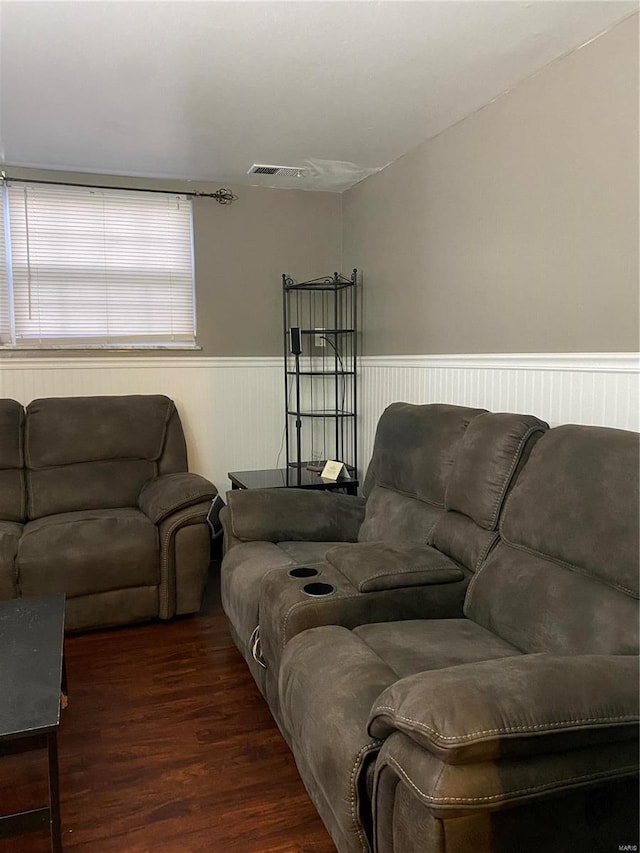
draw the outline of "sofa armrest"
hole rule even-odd
[[[356,541],[359,528],[364,518],[366,499],[332,492],[300,489],[276,488],[276,489],[234,490],[227,492],[228,520],[233,538],[244,541]]]
[[[389,546],[382,542],[372,542],[338,545],[327,552],[326,559],[362,593],[407,587],[456,582],[463,580],[465,575],[458,565],[448,557],[430,546],[418,546],[401,549]]]
[[[638,737],[638,658],[631,656],[609,655],[555,656],[544,654],[527,654],[424,672],[401,679],[382,693],[373,707],[369,721],[371,736],[383,738],[395,731],[403,732],[446,764],[461,764],[577,749],[603,743],[613,743]]]
[[[138,497],[138,506],[153,523],[158,524],[172,514],[187,507],[206,501],[212,501],[218,493],[217,488],[207,479],[197,474],[188,472],[161,475],[147,482],[142,488]]]
[[[206,519],[212,502],[208,499],[179,509],[162,520],[158,526],[160,557],[159,617],[165,619],[178,615],[199,611],[206,582],[211,553],[210,527]]]

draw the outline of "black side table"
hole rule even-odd
[[[321,490],[337,490],[344,491],[350,495],[357,495],[359,481],[352,477],[345,477],[337,481],[324,479],[317,473],[302,468],[299,479],[297,468],[289,469],[279,468],[273,469],[233,472],[227,473],[233,489],[293,488],[297,488]]]
[[[62,852],[57,747],[57,733],[60,718],[61,688],[66,692],[65,676],[63,664],[64,618],[65,595],[50,596],[0,601],[0,683],[2,687],[0,698],[0,756],[44,748],[48,751],[49,797],[48,805],[9,815],[0,815],[0,839],[48,826],[50,830],[52,853]]]

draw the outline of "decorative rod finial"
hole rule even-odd
[[[209,195],[213,198],[220,204],[225,205],[230,204],[234,201],[238,199],[238,196],[233,193],[230,189],[226,188],[220,188],[215,192],[211,194],[202,194],[205,195]]]

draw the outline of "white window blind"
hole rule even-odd
[[[36,184],[9,183],[4,185],[4,248],[0,257],[3,271],[0,328],[3,343],[13,346],[195,346],[195,316],[192,247],[191,200],[181,195]]]

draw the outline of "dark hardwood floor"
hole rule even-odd
[[[335,849],[304,789],[292,757],[242,659],[231,642],[219,601],[217,577],[212,573],[201,614],[172,621],[70,636],[65,645],[69,688],[69,707],[63,712],[59,736],[59,756],[64,850],[82,853],[208,853],[335,853]],[[47,798],[45,753],[36,752],[0,759],[0,812],[5,813],[40,805]],[[50,849],[46,833],[34,833],[0,841],[0,853],[43,853]]]

